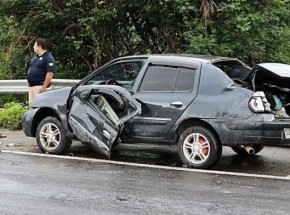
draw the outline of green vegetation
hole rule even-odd
[[[142,1],[138,0],[124,1],[119,0],[111,1],[99,0],[95,1],[75,0],[49,1],[39,0],[2,0],[0,5],[0,78],[16,79],[26,77],[26,65],[33,54],[32,46],[35,38],[40,37],[46,38],[50,43],[50,49],[53,53],[58,63],[56,78],[72,78],[79,79],[113,58],[125,55],[151,53],[184,53],[207,54],[231,56],[240,58],[250,65],[260,62],[279,62],[290,63],[290,0],[263,0],[259,1],[245,0],[202,0],[198,1],[178,0]]]
[[[27,95],[21,94],[19,95],[0,95],[0,108],[4,108],[4,105],[7,103],[13,102],[20,103],[25,105],[27,102]]]
[[[148,1],[132,0],[128,1],[120,0],[64,0],[60,1],[30,0],[1,0],[0,5],[0,79],[24,79],[27,73],[27,65],[33,54],[33,44],[36,37],[46,38],[50,43],[50,49],[57,61],[57,72],[55,78],[65,78],[80,79],[103,64],[112,59],[121,56],[134,54],[159,53],[180,53],[207,54],[237,57],[251,66],[260,62],[278,62],[290,64],[290,0],[262,0],[258,1],[246,0],[202,0],[198,1],[184,0],[170,0]],[[13,127],[12,122],[18,125],[23,106],[15,104],[1,112],[0,124]],[[12,100],[0,99],[0,106]]]
[[[22,128],[21,123],[21,118],[25,111],[28,110],[27,97],[27,95],[1,95],[0,98],[0,109],[1,107],[0,114],[0,127],[9,129],[13,130],[17,130]]]
[[[4,105],[4,110],[0,111],[0,127],[1,127],[13,130],[21,129],[21,118],[24,113],[24,112],[28,110],[28,106],[24,106],[18,103],[14,102],[11,102]]]

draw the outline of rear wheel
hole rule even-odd
[[[184,131],[181,135],[178,142],[178,152],[181,159],[183,163],[189,167],[193,168],[208,169],[214,165],[220,158],[222,150],[222,147],[216,136],[212,131],[205,127],[201,126],[192,126]]]
[[[260,152],[264,147],[264,145],[263,145],[257,144],[259,145],[252,145],[248,147],[250,147],[255,151],[251,153],[249,153],[249,150],[246,150],[246,147],[242,145],[233,146],[231,147],[233,151],[240,155],[240,156],[247,157],[253,156]]]
[[[52,154],[62,154],[64,153],[70,148],[71,144],[71,139],[69,139],[66,135],[65,129],[63,127],[61,122],[57,119],[53,117],[48,117],[44,119],[43,119],[39,124],[36,131],[36,137],[37,143],[40,149],[44,152]]]

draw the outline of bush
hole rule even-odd
[[[18,130],[22,128],[21,123],[21,118],[24,113],[28,110],[28,106],[24,106],[18,103],[14,102],[11,102],[4,105],[4,110],[0,111],[0,127],[1,127],[13,130]]]
[[[25,94],[20,94],[18,95],[0,95],[0,108],[4,108],[4,107],[6,103],[15,102],[23,104],[27,103],[29,101],[27,101],[28,99],[26,94],[24,95]]]

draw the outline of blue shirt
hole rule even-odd
[[[47,51],[41,56],[35,55],[32,59],[29,67],[27,80],[29,85],[32,86],[42,85],[44,83],[47,72],[55,72],[55,61],[52,55],[52,54]]]

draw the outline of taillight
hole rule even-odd
[[[255,112],[271,112],[270,105],[266,98],[266,97],[263,91],[258,91],[254,93],[254,94],[251,98],[249,102],[249,106],[252,111]]]

